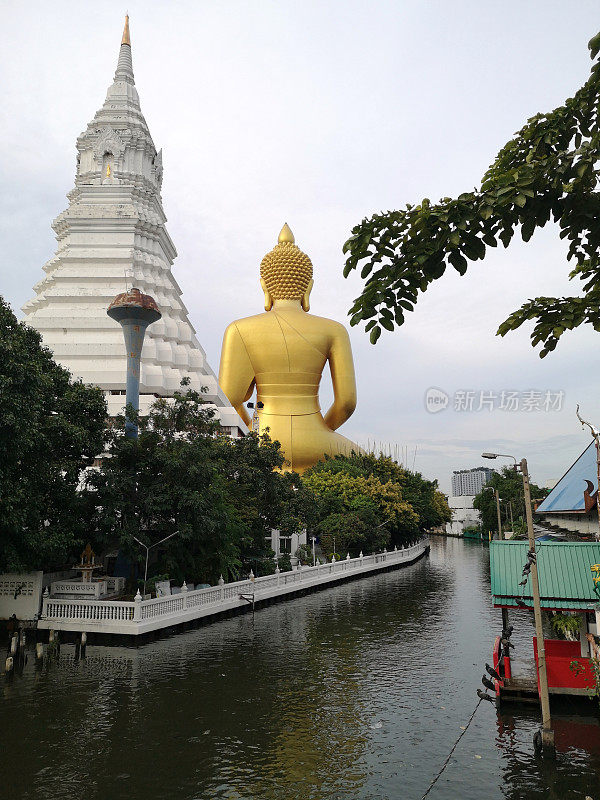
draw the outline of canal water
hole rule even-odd
[[[32,652],[23,673],[4,681],[0,713],[0,797],[12,800],[158,800],[178,798],[185,800],[420,800],[473,712],[484,664],[490,660],[492,640],[501,627],[500,612],[490,608],[488,549],[479,543],[433,538],[430,556],[407,568],[370,577],[262,609],[187,632],[134,649],[90,646],[85,661],[74,662],[74,648],[63,644],[59,658],[36,668]],[[494,705],[482,702],[446,769],[428,797],[432,800],[463,800],[600,798],[600,729],[597,718],[557,718],[557,761],[551,765],[533,757],[532,736],[539,722],[536,708],[498,715]],[[516,653],[526,660],[530,655],[532,627],[524,613],[515,626]]]

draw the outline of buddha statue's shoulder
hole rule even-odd
[[[266,311],[252,316],[241,318],[230,323],[226,330],[226,334],[229,332],[236,332],[243,333],[247,331],[255,330],[257,327],[268,323],[268,317],[270,316]]]
[[[334,336],[346,336],[348,335],[346,327],[341,323],[331,319],[311,314],[305,314],[304,316],[307,324],[315,329],[319,329]]]
[[[277,328],[281,327],[278,320],[287,322],[293,327],[301,331],[324,335],[330,338],[348,337],[348,332],[343,324],[331,319],[304,312],[296,314],[277,313],[269,311],[236,320],[231,323],[225,331],[226,338],[238,335],[242,337],[251,336],[258,331],[267,329],[272,326]]]

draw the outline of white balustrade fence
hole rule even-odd
[[[94,580],[86,582],[79,580],[52,581],[50,588],[50,594],[55,598],[65,597],[76,600],[80,598],[91,599],[97,599],[107,594],[107,580]]]
[[[80,598],[85,599],[98,599],[103,597],[108,594],[117,594],[124,591],[126,582],[124,577],[114,577],[109,576],[86,582],[79,579],[55,581],[50,584],[50,594],[53,598],[78,600]]]
[[[179,594],[142,601],[139,593],[133,602],[102,600],[43,598],[42,610],[38,624],[38,628],[77,631],[94,631],[102,633],[138,635],[248,605],[248,598],[253,598],[257,602],[289,594],[301,589],[332,584],[351,575],[368,574],[391,566],[411,563],[425,554],[429,543],[425,539],[407,548],[319,565],[197,590],[188,591],[185,583]]]

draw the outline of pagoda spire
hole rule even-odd
[[[107,305],[114,296],[130,290],[132,282],[143,294],[155,297],[163,316],[148,329],[139,366],[140,414],[146,414],[155,396],[172,397],[179,389],[183,378],[189,378],[192,390],[208,389],[207,399],[216,408],[223,427],[234,435],[247,429],[220,388],[192,326],[172,269],[177,252],[165,225],[166,219],[160,194],[163,170],[161,153],[157,151],[141,109],[132,69],[129,22],[126,16],[115,79],[108,88],[105,101],[77,139],[77,164],[74,187],[68,196],[69,204],[55,222],[59,248],[44,268],[44,278],[36,285],[34,297],[24,307],[26,322],[41,333],[45,345],[51,348],[57,361],[86,383],[99,385],[106,396],[109,416],[120,415],[125,400],[127,359],[122,336],[107,316]]]
[[[129,17],[126,13],[124,29],[122,37],[121,44],[131,45],[130,39],[129,24]]]
[[[119,54],[117,67],[115,75],[115,81],[123,80],[129,83],[134,83],[134,77],[132,63],[131,45],[129,27],[129,16],[126,14],[124,27]]]

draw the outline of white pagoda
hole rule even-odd
[[[45,277],[34,287],[36,296],[24,305],[25,322],[38,330],[58,361],[76,377],[105,390],[110,416],[122,412],[125,402],[126,358],[121,328],[107,316],[106,309],[116,295],[133,287],[154,297],[163,317],[148,330],[142,352],[140,378],[140,413],[146,413],[156,396],[171,397],[186,376],[192,389],[207,387],[206,400],[215,406],[222,426],[235,436],[248,430],[224,395],[198,341],[181,298],[181,291],[170,269],[177,253],[165,226],[166,219],[161,202],[162,151],[157,152],[141,109],[134,81],[128,17],[126,20],[114,81],[110,87],[104,104],[78,139],[75,187],[68,195],[69,207],[52,223],[58,243],[56,254],[44,266]]]

